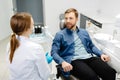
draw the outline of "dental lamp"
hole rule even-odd
[[[88,21],[95,25],[96,26],[100,28],[102,28],[102,23],[99,22],[89,17],[84,15],[85,14],[80,14],[80,27],[82,28],[86,28],[86,21]]]

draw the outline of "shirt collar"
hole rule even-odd
[[[66,29],[68,33],[72,33],[75,32],[67,28]],[[76,27],[76,32],[79,32],[80,30],[77,25]]]

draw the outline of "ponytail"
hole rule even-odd
[[[14,32],[11,36],[10,45],[10,54],[9,59],[11,64],[13,59],[14,53],[17,47],[18,49],[19,45],[19,42],[16,37],[16,34]]]

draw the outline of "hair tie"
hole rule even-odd
[[[16,36],[14,37],[18,38],[18,35],[15,33],[10,34],[13,36],[11,37]]]

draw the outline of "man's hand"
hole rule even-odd
[[[73,69],[73,66],[70,64],[64,61],[63,63],[62,61],[62,67],[65,72],[67,72]]]
[[[111,58],[107,55],[103,54],[102,53],[101,58],[104,62],[108,62],[110,59]]]

